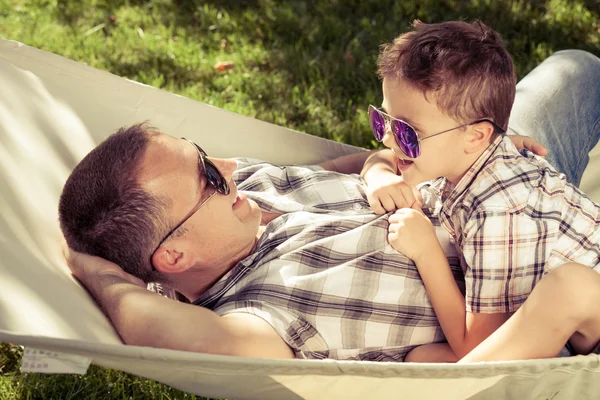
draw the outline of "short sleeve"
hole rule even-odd
[[[516,311],[523,303],[543,274],[548,251],[550,239],[545,229],[543,221],[534,219],[521,213],[501,211],[486,211],[476,213],[470,218],[462,232],[459,246],[462,256],[461,262],[465,271],[466,301],[466,311],[474,313],[507,313]]]
[[[265,302],[252,300],[248,300],[243,302],[234,302],[228,303],[214,310],[218,315],[222,316],[234,313],[245,313],[257,316],[269,323],[273,328],[292,349],[297,354],[306,351],[322,351],[327,349],[328,347],[324,340],[314,327],[307,321],[291,310],[277,307]]]

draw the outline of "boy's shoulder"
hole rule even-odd
[[[567,183],[565,175],[559,172],[544,159],[526,150],[518,151],[508,137],[504,136],[495,141],[496,147],[491,150],[487,159],[481,160],[478,167],[476,162],[470,172],[474,176],[464,191],[463,202],[469,203],[473,212],[477,209],[494,210],[501,212],[519,212],[529,205],[539,205],[543,197],[547,207],[562,207],[557,203],[562,203],[562,198],[566,192],[571,196],[579,193],[573,193],[571,185]]]

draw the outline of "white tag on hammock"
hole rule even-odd
[[[23,354],[20,372],[31,372],[53,374],[77,374],[81,375],[85,374],[92,360],[81,356],[33,348],[26,347]]]

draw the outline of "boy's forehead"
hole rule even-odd
[[[382,82],[382,87],[383,97],[382,101],[381,106],[386,112],[390,113],[391,106],[394,102],[395,92],[396,86],[396,82],[390,78],[384,78]]]
[[[447,117],[441,109],[437,106],[435,94],[431,93],[427,95],[421,90],[415,87],[405,80],[401,78],[384,78],[382,85],[383,87],[383,97],[382,108],[391,116],[402,120],[408,123],[418,130],[423,131],[430,123],[444,119]]]
[[[410,118],[414,111],[419,110],[421,104],[427,101],[422,92],[412,87],[401,79],[399,78],[394,79],[390,78],[384,79],[382,84],[383,90],[383,95],[382,108],[394,117],[403,119]]]
[[[400,95],[403,97],[417,97],[427,101],[425,94],[418,88],[414,86],[411,82],[401,77],[389,78],[383,78],[382,85],[384,97],[388,97],[396,95]]]

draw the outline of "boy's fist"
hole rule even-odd
[[[438,243],[434,228],[430,220],[424,215],[420,209],[413,209],[406,208],[399,209],[389,217],[388,241],[394,249],[411,259],[416,263],[429,251]]]
[[[370,175],[367,183],[366,192],[371,209],[377,214],[382,214],[402,208],[422,207],[422,198],[418,190],[406,184],[401,176],[389,171],[382,170]]]

